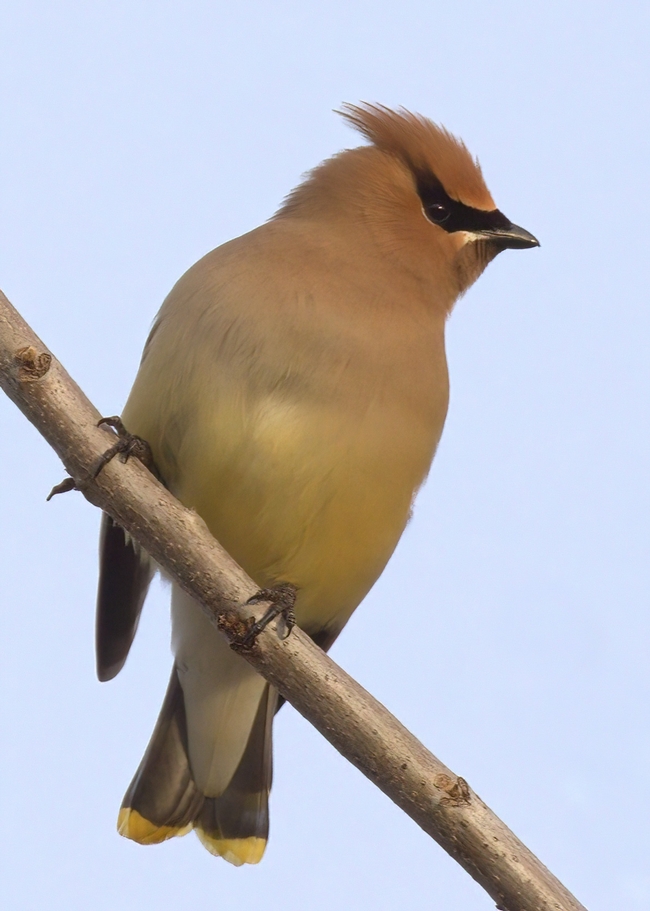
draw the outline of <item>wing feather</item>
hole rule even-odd
[[[109,515],[103,514],[100,538],[100,568],[96,620],[96,650],[97,674],[100,681],[110,680],[118,674],[125,662],[136,632],[143,603],[155,569],[149,557],[134,544],[123,529]]]

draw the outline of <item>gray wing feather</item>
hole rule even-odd
[[[96,619],[96,650],[97,674],[100,681],[110,680],[118,674],[125,662],[136,631],[144,601],[154,570],[151,560],[134,546],[122,528],[108,515],[103,514],[100,538],[100,567]]]

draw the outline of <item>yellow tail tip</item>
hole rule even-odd
[[[183,827],[165,826],[160,826],[148,820],[135,810],[128,807],[122,807],[119,812],[117,826],[118,834],[144,845],[158,844],[171,838],[185,835],[192,829],[192,824]]]
[[[215,856],[219,856],[235,866],[240,866],[244,864],[258,864],[262,858],[266,847],[266,839],[258,837],[237,838],[229,839],[220,839],[212,837],[199,828],[195,828],[196,833],[204,847]]]

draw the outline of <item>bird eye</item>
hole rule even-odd
[[[440,203],[434,203],[426,207],[426,214],[429,220],[437,224],[442,224],[450,217],[450,211],[446,206]]]

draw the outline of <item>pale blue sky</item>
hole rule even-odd
[[[449,419],[432,474],[394,559],[333,650],[333,656],[472,786],[591,910],[650,910],[649,521],[648,78],[650,7],[644,2],[447,3],[293,2],[224,4],[174,1],[5,2],[1,11],[0,285],[104,414],[121,410],[152,318],[175,279],[205,251],[265,220],[306,169],[357,139],[331,111],[343,101],[368,100],[409,107],[447,125],[479,156],[491,191],[506,214],[541,238],[540,251],[503,253],[457,307],[448,334],[452,392]],[[271,842],[261,866],[237,870],[207,854],[192,835],[151,849],[134,845],[115,834],[116,811],[154,724],[169,672],[167,592],[155,588],[127,667],[114,683],[98,684],[92,654],[98,513],[77,494],[45,502],[46,493],[63,475],[59,462],[15,408],[2,397],[0,467],[2,642],[2,905],[11,909],[224,908],[300,911],[488,910],[493,904],[464,872],[289,708],[277,720]]]

